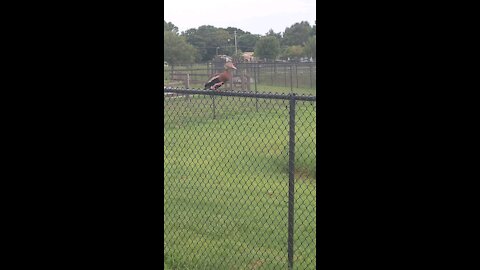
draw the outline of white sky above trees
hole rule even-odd
[[[308,21],[312,26],[315,22],[316,16],[316,0],[243,0],[239,1],[217,0],[164,0],[164,20],[172,23],[179,28],[179,32],[192,28],[197,28],[202,25],[210,25],[223,28],[234,27],[256,34],[263,35],[272,29],[277,33],[284,32],[285,28],[302,21]]]

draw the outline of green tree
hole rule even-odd
[[[311,33],[312,29],[310,25],[307,21],[303,21],[299,23],[296,23],[290,27],[287,27],[283,35],[282,45],[290,46],[295,45],[304,45],[308,39]]]
[[[285,52],[285,56],[291,59],[298,59],[305,55],[304,47],[299,45],[288,46]]]
[[[245,52],[249,51],[253,51],[256,43],[260,37],[259,35],[247,34],[242,34],[244,35],[240,35],[237,39],[237,43],[238,49],[239,49]]]
[[[197,29],[190,29],[182,33],[183,36],[185,36],[186,40],[191,44],[198,50],[200,57],[200,61],[207,61],[212,59],[217,53],[222,54],[232,55],[235,51],[234,44],[234,40],[226,30],[217,28],[213,26],[205,25],[200,27]]]
[[[233,38],[233,36],[236,30],[237,37],[238,39],[238,36],[246,34],[250,34],[250,32],[246,32],[240,29],[233,27],[228,27],[225,29],[221,28],[222,30],[226,30]]]
[[[276,33],[272,30],[274,29],[270,29],[265,35],[266,36],[272,36],[276,38],[280,41],[281,44],[282,42],[282,34],[280,33]]]
[[[276,59],[280,52],[280,43],[279,41],[276,37],[272,36],[267,36],[265,37],[261,37],[256,43],[254,52],[256,57],[260,58],[265,58],[270,60],[274,60]]]
[[[178,32],[178,27],[173,24],[174,23],[169,22],[167,23],[164,19],[164,31],[167,31],[172,32],[177,34]]]
[[[305,52],[306,56],[311,57],[315,59],[316,59],[316,35],[309,37],[305,45]]]
[[[316,21],[315,19],[315,23],[312,27],[312,30],[310,35],[313,36],[317,35],[316,34]]]
[[[173,65],[182,64],[190,64],[195,62],[196,50],[192,45],[187,43],[184,37],[178,35],[172,32],[168,31],[164,31],[164,60]]]
[[[232,56],[233,61],[236,62],[241,62],[245,61],[243,59],[243,53],[239,48],[236,54],[235,52]]]

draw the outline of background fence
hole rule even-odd
[[[166,269],[316,269],[316,97],[268,93],[226,92],[164,88],[164,198],[164,256]]]
[[[271,63],[247,63],[235,63],[237,69],[233,73],[234,76],[228,85],[222,87],[223,89],[259,92],[275,92],[279,90],[282,92],[300,92],[300,93],[314,95],[316,87],[316,62],[294,63],[275,62]],[[198,88],[203,89],[204,84],[212,74],[223,71],[223,63],[207,63],[187,66],[174,66],[164,67],[165,86],[170,87],[181,86],[187,88]]]

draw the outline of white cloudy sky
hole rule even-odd
[[[212,25],[216,27],[235,27],[255,34],[259,34],[263,35],[272,29],[276,32],[282,32],[296,22],[307,21],[312,25],[315,23],[316,15],[316,0],[243,0],[239,1],[217,0],[164,0],[164,18],[166,22],[171,22],[178,27],[180,32],[192,28],[197,28],[202,25]]]

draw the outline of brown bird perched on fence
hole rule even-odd
[[[211,90],[216,90],[232,78],[232,73],[230,72],[234,69],[237,69],[233,64],[232,62],[228,62],[224,65],[225,69],[226,70],[221,73],[214,74],[212,77],[211,76],[207,82],[206,82],[204,90],[210,89]]]

